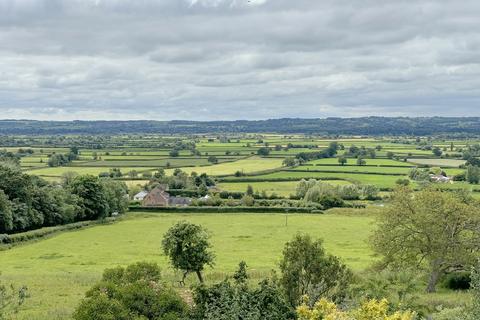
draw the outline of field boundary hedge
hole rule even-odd
[[[7,249],[11,247],[19,244],[37,239],[43,238],[51,235],[65,231],[75,230],[97,225],[108,224],[113,223],[117,219],[112,217],[101,220],[94,220],[84,221],[68,224],[50,227],[46,227],[34,230],[13,234],[0,234],[0,250]]]
[[[372,172],[364,171],[366,172],[350,171],[344,171],[324,170],[285,170],[283,171],[290,172],[306,172],[304,173],[313,172],[325,173],[350,174],[357,174],[378,175],[399,176],[406,176],[409,174],[405,173],[386,173]]]
[[[323,213],[323,211],[317,209],[312,207],[246,207],[238,206],[234,207],[218,206],[186,207],[152,207],[130,206],[129,209],[130,212],[160,212],[203,213]]]
[[[308,177],[299,177],[277,178],[231,178],[227,177],[225,178],[218,179],[219,184],[220,183],[224,182],[222,183],[249,182],[281,182],[300,181],[303,179],[307,179],[305,180],[311,179]],[[314,177],[316,178],[312,178],[313,179],[336,180],[343,181],[347,181],[351,182],[352,181],[348,179],[350,178],[330,177]],[[291,171],[295,172],[294,170]]]

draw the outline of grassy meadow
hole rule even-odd
[[[67,319],[86,291],[99,278],[105,268],[132,263],[138,261],[155,261],[161,265],[165,279],[176,286],[179,278],[169,265],[166,257],[161,254],[160,245],[164,232],[177,221],[186,220],[205,226],[211,232],[211,239],[216,256],[216,267],[206,271],[206,281],[219,281],[227,274],[232,273],[241,259],[247,262],[253,281],[269,275],[272,269],[276,269],[284,243],[288,241],[298,232],[310,233],[313,237],[324,239],[324,244],[329,253],[337,255],[348,265],[356,271],[362,270],[370,265],[374,259],[366,241],[373,227],[373,217],[367,215],[355,216],[335,214],[315,215],[289,214],[286,227],[286,214],[153,214],[131,213],[117,223],[93,227],[77,231],[62,233],[41,241],[29,243],[4,251],[0,251],[0,268],[3,278],[29,287],[31,295],[17,319]],[[191,277],[188,284],[192,284],[195,279]]]

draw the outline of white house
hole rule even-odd
[[[138,193],[135,196],[134,194],[133,200],[138,201],[143,201],[143,200],[148,194],[148,192],[144,190],[142,190],[142,191]]]

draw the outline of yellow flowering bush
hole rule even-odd
[[[357,309],[347,312],[339,310],[337,306],[334,303],[322,298],[315,303],[313,307],[308,307],[308,299],[304,299],[304,302],[296,309],[299,320],[414,320],[416,317],[415,313],[410,311],[399,311],[389,314],[389,303],[386,299],[378,300],[375,299],[369,300],[364,303]]]

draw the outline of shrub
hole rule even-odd
[[[454,272],[456,273],[451,273],[445,276],[442,283],[444,287],[453,290],[467,290],[470,288],[470,284],[471,280],[469,272]]]
[[[152,319],[185,319],[188,312],[187,306],[176,292],[172,289],[164,284],[160,283],[160,268],[154,263],[141,262],[129,266],[126,268],[119,267],[105,270],[101,281],[86,293],[86,297],[81,302],[77,308],[73,316],[74,320],[82,320],[99,319],[103,320]]]
[[[240,263],[239,268],[235,274],[233,283],[228,278],[221,282],[208,287],[204,285],[195,288],[194,293],[194,301],[196,306],[190,319],[196,319],[201,320],[205,319],[226,320],[237,319],[260,320],[285,320],[294,319],[294,313],[285,300],[281,292],[274,282],[267,279],[260,282],[258,286],[253,288],[247,285],[248,281],[248,276],[245,263]]]

